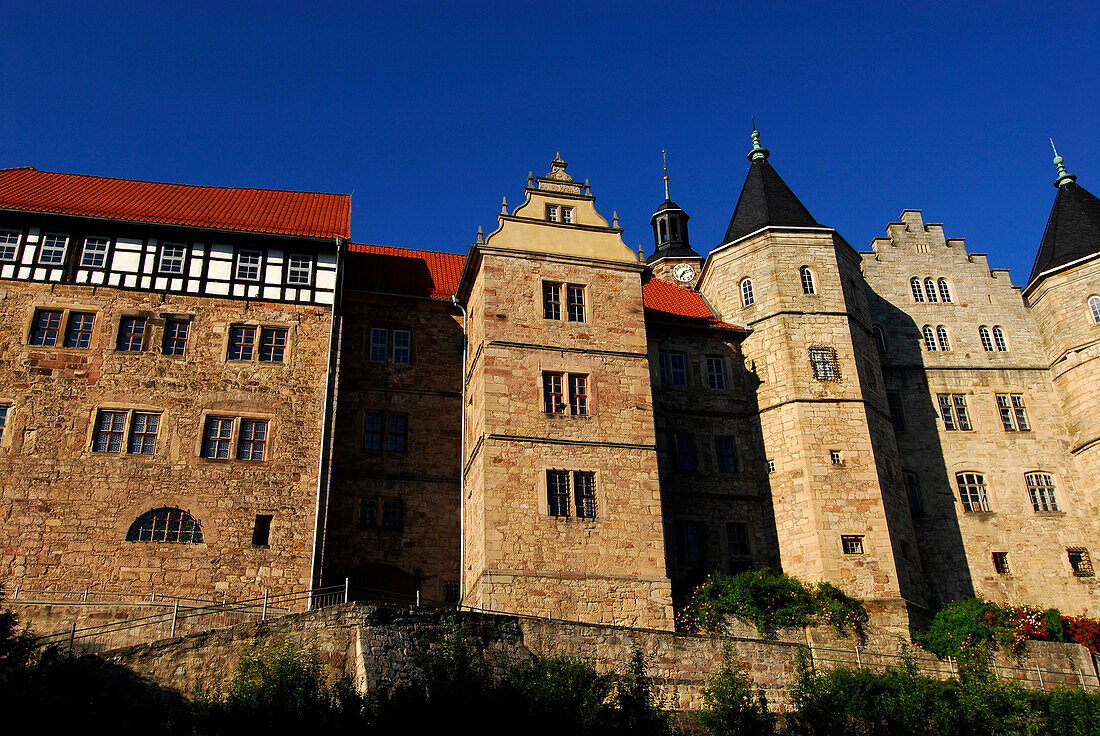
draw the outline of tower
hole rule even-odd
[[[726,321],[747,325],[752,331],[742,344],[746,366],[757,375],[760,433],[763,439],[783,571],[810,580],[827,580],[863,598],[891,605],[898,625],[908,623],[904,603],[923,605],[924,596],[918,561],[910,558],[917,545],[901,485],[896,446],[893,438],[868,311],[859,255],[834,229],[820,225],[767,160],[770,155],[754,129],[749,171],[722,244],[711,252],[697,287]]]
[[[685,286],[692,286],[697,282],[703,258],[691,248],[688,232],[689,215],[670,199],[669,188],[669,179],[666,160],[663,177],[665,192],[665,199],[650,218],[654,234],[654,251],[646,260],[658,278],[677,282]]]

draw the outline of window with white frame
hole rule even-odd
[[[989,352],[994,352],[995,349],[992,338],[992,334],[988,327],[983,325],[979,327],[979,336],[984,351]]]
[[[922,334],[924,343],[926,350],[933,352],[938,351],[938,347],[934,330],[931,325],[924,325],[922,329]]]
[[[925,291],[925,295],[928,302],[933,303],[938,302],[935,284],[932,278],[926,278],[924,282]]]
[[[969,512],[989,512],[990,509],[984,475],[972,472],[956,473],[956,480],[961,501],[964,511]]]
[[[675,352],[659,351],[660,382],[664,386],[686,387],[688,385],[687,376],[686,356],[682,353]]]
[[[160,255],[159,272],[169,274],[181,275],[184,273],[186,253],[186,245],[179,243],[163,243],[161,246]]]
[[[1094,324],[1100,324],[1100,296],[1093,296],[1088,299],[1088,305],[1092,319]]]
[[[953,301],[951,292],[947,280],[943,278],[939,278],[937,283],[940,299],[943,303],[950,303]]]
[[[924,294],[920,278],[914,277],[910,280],[912,294],[915,302],[922,303],[925,301]]]
[[[52,265],[60,265],[64,263],[67,246],[69,239],[67,235],[57,234],[45,234],[42,239],[42,244],[39,252],[38,261],[41,264]]]
[[[1004,330],[999,326],[993,326],[992,333],[995,347],[998,352],[1007,352],[1008,350],[1007,340]]]
[[[807,266],[802,266],[800,269],[800,277],[803,293],[807,295],[811,295],[816,294],[814,278],[812,270]]]
[[[382,327],[372,327],[369,334],[369,361],[377,363],[383,363],[390,362],[396,365],[411,365],[411,331],[402,329],[393,329]]]
[[[260,271],[262,259],[262,252],[257,250],[239,250],[237,256],[236,279],[250,281],[258,281],[260,277]]]
[[[14,261],[16,258],[21,238],[21,233],[17,231],[0,230],[0,261]]]
[[[754,304],[755,300],[752,279],[746,278],[740,283],[743,306],[749,306]]]
[[[1005,431],[1029,431],[1030,427],[1026,413],[1023,394],[995,394],[996,398],[998,409]]]
[[[972,429],[964,394],[938,394],[938,405],[945,430],[953,431],[957,430],[970,431]]]
[[[310,256],[301,254],[291,254],[288,259],[287,283],[291,285],[307,285],[311,284],[313,261]]]
[[[835,382],[840,380],[840,374],[839,363],[836,350],[831,347],[819,347],[809,347],[809,358],[815,379],[824,382]]]
[[[725,366],[725,359],[719,356],[707,356],[706,360],[707,376],[709,388],[717,390],[725,390],[727,386]]]
[[[936,332],[938,339],[940,351],[951,351],[951,345],[946,327],[942,325],[936,327]]]
[[[106,263],[106,259],[110,243],[110,239],[101,237],[87,237],[85,241],[81,257],[80,264],[83,267],[94,268],[103,268]]]
[[[1025,474],[1025,481],[1033,507],[1036,512],[1056,512],[1060,510],[1056,498],[1054,480],[1051,474],[1039,472],[1034,472]]]

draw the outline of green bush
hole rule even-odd
[[[704,707],[696,715],[696,724],[700,733],[710,736],[770,736],[775,733],[776,724],[775,717],[767,710],[767,701],[762,691],[754,691],[751,681],[744,669],[733,664],[731,652],[728,647],[724,653],[724,663],[703,691]]]

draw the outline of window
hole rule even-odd
[[[391,497],[374,497],[359,499],[359,515],[358,522],[361,527],[376,528],[386,530],[398,530],[403,528],[404,512],[404,504],[403,499]]]
[[[1060,510],[1056,499],[1054,482],[1052,476],[1046,473],[1035,472],[1026,474],[1025,480],[1031,501],[1036,512],[1056,512]]]
[[[567,288],[568,321],[575,322],[585,322],[584,286],[569,284]]]
[[[872,327],[873,337],[878,351],[883,353],[887,351],[887,346],[883,329],[878,325],[873,325]]]
[[[459,584],[455,581],[447,581],[443,587],[443,595],[444,603],[450,605],[457,605],[460,603]]]
[[[570,408],[573,415],[588,415],[588,401],[587,376],[581,375],[570,374],[569,379]]]
[[[1026,414],[1026,409],[1022,394],[996,394],[996,399],[999,412],[1005,431],[1030,431],[1030,426]]]
[[[228,459],[231,445],[232,429],[234,422],[233,418],[207,417],[204,433],[203,457],[210,459]]]
[[[565,414],[567,405],[563,391],[567,384],[569,389],[568,404],[569,413],[576,416],[583,416],[588,414],[588,401],[587,376],[575,374],[543,373],[543,379],[545,412],[551,414]]]
[[[685,564],[701,564],[705,558],[705,526],[698,522],[684,522],[681,527],[680,561]]]
[[[830,347],[811,347],[809,350],[810,362],[812,366],[815,379],[819,381],[840,381],[839,365],[835,349]]]
[[[939,278],[937,283],[940,299],[943,303],[950,303],[953,301],[947,280],[943,278]]]
[[[915,473],[903,471],[903,481],[910,510],[912,515],[920,515],[924,513],[923,500],[918,476]]]
[[[753,284],[751,279],[745,278],[741,283],[741,290],[743,306],[749,306],[754,304],[755,300],[754,295]]]
[[[103,268],[105,264],[110,241],[108,238],[88,237],[85,241],[80,263],[81,267],[99,268]]]
[[[682,387],[687,386],[687,379],[686,356],[682,353],[659,351],[659,362],[661,385],[669,385]]]
[[[310,256],[298,254],[291,254],[288,259],[287,279],[287,283],[291,285],[309,285],[311,282],[313,260]]]
[[[991,333],[988,327],[983,325],[979,327],[979,336],[984,351],[989,352],[993,352],[995,348],[992,339]]]
[[[930,325],[926,325],[922,328],[922,332],[925,348],[929,351],[933,352],[938,350],[935,334],[933,329]]]
[[[548,515],[556,517],[569,517],[569,471],[553,470],[547,470]]]
[[[261,335],[259,357],[260,362],[276,362],[280,363],[284,362],[287,334],[287,328],[265,328],[261,328]]]
[[[161,273],[182,275],[184,272],[186,252],[186,245],[178,243],[163,243],[161,247],[159,269]]]
[[[860,555],[864,554],[863,535],[842,535],[841,539],[842,543],[842,550],[844,555]]]
[[[725,437],[715,437],[715,449],[718,473],[737,473],[737,465],[733,439]]]
[[[70,312],[64,347],[71,348],[88,348],[90,345],[95,317],[95,313]]]
[[[31,335],[30,344],[37,346],[52,346],[56,345],[61,322],[62,312],[53,310],[36,310],[34,325]]]
[[[1092,577],[1094,572],[1090,557],[1086,548],[1080,547],[1072,547],[1067,549],[1068,558],[1074,575],[1078,577]]]
[[[803,293],[807,295],[812,295],[816,293],[813,274],[810,268],[806,266],[802,266],[800,269],[800,276]]]
[[[127,411],[108,411],[100,410],[98,414],[92,448],[96,452],[107,452],[116,453],[122,450],[127,415]]]
[[[147,319],[143,317],[123,317],[120,322],[120,326],[117,344],[117,350],[127,352],[135,352],[144,350],[147,327]]]
[[[731,570],[739,571],[751,568],[751,556],[746,523],[726,523],[726,530],[727,546]]]
[[[0,405],[0,440],[2,440],[7,423],[10,410],[10,406],[6,405]]]
[[[52,234],[46,234],[43,238],[38,260],[39,264],[54,265],[60,265],[64,263],[68,240],[68,235]]]
[[[561,320],[561,284],[552,282],[543,282],[544,319]]]
[[[269,547],[270,530],[273,515],[267,514],[256,515],[252,539],[252,546],[257,547]]]
[[[228,360],[252,360],[255,345],[256,333],[256,327],[252,326],[238,325],[231,325],[230,335]]]
[[[377,451],[384,449],[394,452],[405,452],[407,445],[408,434],[406,414],[390,414],[379,412],[370,412],[365,415],[363,449]]]
[[[887,399],[889,413],[894,431],[905,431],[905,424],[900,395],[896,393],[887,393],[886,397]]]
[[[937,297],[935,284],[931,278],[926,278],[924,283],[925,289],[925,294],[928,302],[933,303],[937,302]]]
[[[1093,296],[1088,299],[1088,306],[1091,314],[1092,320],[1094,324],[1100,324],[1100,296]]]
[[[411,334],[409,330],[375,327],[370,329],[369,350],[369,358],[371,362],[382,363],[391,362],[397,365],[411,365]]]
[[[259,280],[262,257],[262,252],[255,250],[240,250],[237,256],[236,279],[241,280],[255,281]]]
[[[371,362],[378,362],[383,363],[387,362],[389,338],[389,330],[385,328],[371,328],[370,333],[370,350],[369,357]]]
[[[563,206],[561,209],[562,222],[569,224],[574,222],[573,214],[573,208]]]
[[[921,303],[925,301],[924,295],[920,279],[915,277],[911,279],[911,288],[913,297],[915,302]]]
[[[128,447],[128,452],[132,454],[153,454],[155,446],[160,416],[159,414],[135,411],[132,415],[130,425],[130,435]]]
[[[16,258],[21,237],[21,233],[17,231],[12,231],[0,230],[0,261],[14,261]]]
[[[961,394],[938,394],[938,404],[942,421],[946,430],[953,431],[957,430],[968,431],[972,429],[965,401],[965,396]]]
[[[550,222],[558,222],[559,218],[559,210],[558,206],[554,205],[546,205],[545,211],[546,213],[546,220]]]
[[[1008,352],[1006,335],[1002,328],[998,326],[994,326],[992,331],[993,335],[994,343],[998,352]]]
[[[980,473],[956,473],[956,480],[963,508],[967,512],[990,512],[984,476]]]
[[[833,465],[843,465],[842,455],[840,450],[830,450],[830,460]]]
[[[411,332],[407,330],[400,330],[394,329],[392,332],[393,343],[392,362],[399,365],[407,365],[411,364]]]
[[[671,456],[668,433],[662,430],[656,430],[655,433],[657,460],[660,471],[670,467],[670,460]]]
[[[593,472],[587,472],[575,471],[573,475],[576,512],[577,518],[590,519],[596,519],[595,477]]]
[[[766,460],[767,473],[771,474],[775,472],[776,468],[774,460]]]
[[[951,351],[951,346],[947,330],[942,324],[936,328],[940,351]]]
[[[559,205],[546,205],[546,220],[549,222],[560,222],[568,224],[574,222],[573,212],[573,208]]]
[[[162,345],[162,354],[172,356],[183,356],[189,331],[189,322],[185,320],[173,319],[167,319],[165,324],[163,344]]]
[[[1006,575],[1010,574],[1010,570],[1008,561],[1007,552],[992,552],[992,559],[995,572],[999,575]]]
[[[126,542],[154,542],[196,544],[203,544],[203,535],[199,522],[183,509],[165,507],[149,511],[139,517],[130,527],[127,533]]]
[[[709,388],[717,390],[724,390],[727,388],[726,381],[725,362],[722,357],[709,356],[706,358],[707,376]]]
[[[241,419],[237,448],[237,459],[258,461],[264,459],[267,438],[268,420]]]
[[[683,471],[694,471],[696,468],[693,435],[684,433],[679,433],[674,435],[674,448],[676,469]]]

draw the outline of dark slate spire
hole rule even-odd
[[[1055,150],[1054,162],[1059,175],[1054,184],[1058,190],[1028,283],[1033,284],[1043,273],[1053,270],[1100,251],[1100,200],[1075,182],[1077,177],[1067,173],[1062,159]]]
[[[768,161],[769,151],[761,146],[759,132],[754,129],[752,133],[753,148],[748,155],[751,165],[723,242],[730,242],[767,226],[796,226],[821,227]]]
[[[648,264],[663,258],[679,258],[702,259],[692,248],[689,241],[687,224],[689,217],[675,202],[671,201],[669,193],[669,179],[665,160],[664,171],[665,201],[661,203],[651,218],[651,224],[654,233],[655,247],[653,253],[646,259]]]

